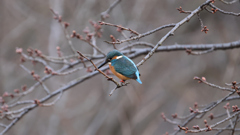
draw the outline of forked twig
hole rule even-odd
[[[121,2],[121,0],[117,0],[112,4],[111,4],[107,10],[101,13],[101,20],[104,21],[107,17],[108,19],[109,14],[116,5]]]

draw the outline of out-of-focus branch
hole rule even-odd
[[[233,4],[237,2],[238,1],[240,0],[233,0],[229,2],[228,2],[224,0],[219,0],[225,4]]]
[[[70,36],[66,28],[70,25],[68,24],[70,23],[62,22],[62,20],[61,16],[57,13],[51,8],[50,9],[53,14],[55,19],[57,19],[63,30],[64,34],[71,49],[74,54],[76,55],[75,49],[76,50],[74,47],[70,38]]]
[[[232,135],[234,135],[235,129],[236,131],[236,127],[239,117],[239,115],[237,115],[236,118],[232,132]]]
[[[104,42],[111,44],[120,44],[126,42],[132,41],[133,40],[137,40],[144,37],[152,34],[158,31],[166,28],[173,27],[176,25],[174,24],[166,24],[168,25],[164,25],[157,28],[149,31],[142,34],[140,34],[137,36],[132,37],[128,39],[121,40],[116,42],[112,42],[106,41]]]
[[[111,4],[107,10],[101,13],[101,20],[103,21],[107,18],[109,17],[109,13],[111,12],[114,7],[117,7],[115,6],[121,2],[121,0],[116,0],[115,2]]]
[[[107,55],[99,48],[95,45],[89,41],[84,40],[86,39],[81,39],[81,40],[86,42],[91,46],[97,50],[99,52],[105,56]]]
[[[229,12],[221,9],[216,6],[213,4],[209,4],[212,8],[217,9],[217,11],[221,12],[222,13],[227,15],[240,16],[240,13]]]
[[[121,48],[118,50],[123,50],[134,47],[135,46],[144,46],[152,48],[154,47],[154,45],[150,43],[144,42],[134,42],[136,43],[132,43]]]
[[[41,104],[41,106],[45,106],[46,107],[54,105],[62,96],[63,95],[63,91],[60,91],[60,93],[56,99],[52,102],[51,103],[47,103]]]
[[[116,27],[120,29],[120,30],[124,30],[129,31],[134,34],[137,35],[139,35],[139,33],[129,28],[126,28],[120,25],[113,24],[104,22],[103,21],[99,21],[99,24],[102,25],[106,25]]]
[[[223,87],[207,82],[206,79],[204,77],[200,78],[201,77],[194,77],[194,80],[198,80],[200,84],[201,83],[207,84],[207,85],[212,87],[215,88],[225,91],[235,92],[235,90],[228,88]]]
[[[80,34],[76,33],[75,29],[72,33],[71,37],[73,38],[76,37],[76,38],[81,40],[87,43],[92,47],[94,48],[92,49],[96,50],[94,51],[94,55],[93,56],[97,55],[96,54],[96,52],[95,51],[97,51],[104,55],[105,57],[106,55],[101,49],[97,47],[96,42],[96,40],[94,36],[96,35],[94,34],[87,34],[87,38],[84,39]]]
[[[35,80],[39,82],[42,86],[47,94],[51,93],[50,92],[46,85],[40,80],[39,76],[34,73],[34,71],[32,71],[28,70],[25,66],[21,64],[20,66],[31,75],[33,76]]]

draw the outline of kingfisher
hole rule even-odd
[[[134,62],[122,53],[117,50],[111,50],[107,55],[105,61],[97,68],[100,68],[106,64],[107,62],[109,65],[109,67],[113,74],[119,78],[120,79],[123,84],[126,80],[133,79],[142,84],[141,80],[140,79],[140,74],[137,67]]]

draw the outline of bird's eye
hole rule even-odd
[[[107,61],[111,61],[111,59],[107,59]]]

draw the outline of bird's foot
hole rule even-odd
[[[122,80],[120,81],[122,86],[127,86],[125,85],[130,84],[124,80]]]
[[[125,84],[125,80],[122,80],[120,81],[122,86],[126,85]]]
[[[125,83],[125,80],[122,80],[119,82],[124,83]]]

